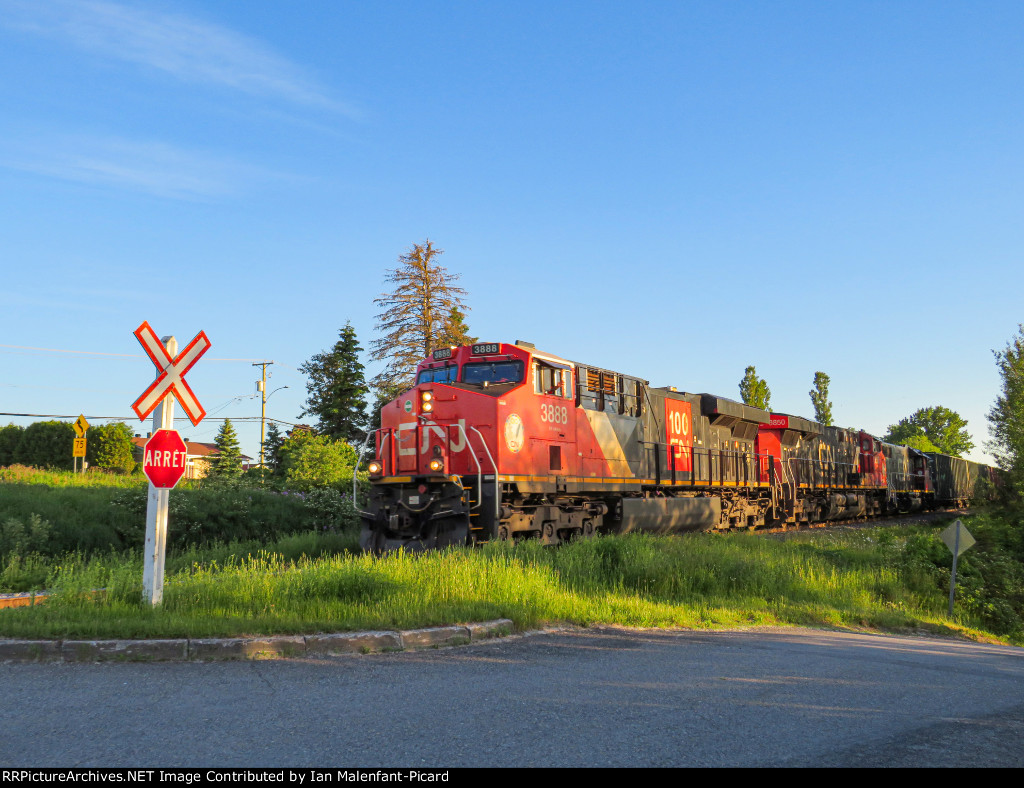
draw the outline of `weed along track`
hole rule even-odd
[[[102,641],[109,658],[136,658],[116,644],[126,638],[164,643],[195,659],[221,651],[236,659],[238,649],[255,649],[253,656],[309,652],[309,644],[321,638],[347,643],[354,633],[403,632],[403,649],[414,631],[443,629],[457,643],[471,621],[507,620],[512,631],[526,631],[562,625],[689,628],[723,628],[784,625],[869,628],[985,637],[983,611],[963,607],[954,620],[947,617],[948,570],[927,562],[944,560],[934,550],[934,527],[904,522],[902,528],[842,527],[776,534],[743,532],[662,537],[639,533],[573,541],[553,549],[538,540],[487,543],[476,548],[376,555],[356,553],[285,559],[268,544],[257,557],[201,561],[169,573],[162,605],[156,610],[140,604],[141,565],[122,556],[100,556],[64,567],[46,604],[0,611],[0,636],[5,642],[60,643],[59,656],[48,646],[49,659],[76,659]],[[104,595],[84,593],[103,585]]]
[[[784,526],[768,529],[758,529],[756,533],[764,535],[782,535],[813,531],[818,532],[840,532],[844,530],[872,528],[896,528],[932,524],[938,524],[959,516],[969,517],[973,512],[969,509],[945,509],[933,511],[922,511],[914,513],[890,514],[839,522],[824,522]]]

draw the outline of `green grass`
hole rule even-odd
[[[375,557],[352,553],[352,537],[291,536],[264,550],[242,543],[169,556],[163,606],[154,610],[140,603],[141,563],[136,555],[71,556],[52,569],[55,596],[44,606],[0,611],[0,636],[25,638],[199,637],[419,627],[506,617],[521,629],[553,624],[710,628],[767,625],[797,625],[955,634],[995,640],[972,609],[959,607],[955,622],[945,619],[947,598],[936,574],[918,561],[916,539],[935,539],[934,529],[887,530],[864,529],[840,533],[805,533],[781,540],[746,534],[658,538],[635,535],[583,541],[552,550],[535,543],[487,545],[481,549]],[[1021,642],[1019,631],[1009,633],[1010,642]]]
[[[141,474],[117,474],[91,470],[84,474],[67,471],[50,471],[22,465],[0,467],[0,484],[7,483],[42,485],[50,487],[75,487],[127,489],[145,487],[149,481]]]
[[[144,543],[148,482],[140,477],[54,472],[16,466],[0,469],[0,591],[22,590],[4,582],[12,551],[22,557],[31,552],[52,558],[71,552],[95,554],[138,548]],[[302,494],[245,483],[222,484],[196,482],[180,484],[169,496],[169,538],[174,549],[253,539],[265,544],[287,535],[315,529],[354,530],[358,528],[350,493],[325,488]],[[14,552],[9,545],[13,541],[25,542],[19,535],[30,530],[34,519],[45,524],[45,539],[31,539]]]

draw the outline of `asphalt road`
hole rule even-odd
[[[236,663],[0,664],[0,766],[204,766],[383,767],[890,766],[1024,766],[1024,650],[954,641],[783,629],[733,632],[674,632],[605,629],[537,634],[442,650],[331,658]]]

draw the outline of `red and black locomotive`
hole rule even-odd
[[[979,476],[990,476],[992,469],[960,459],[887,444],[865,432],[825,426],[809,419],[764,411],[718,396],[651,387],[646,380],[567,360],[523,343],[483,343],[439,350],[418,365],[415,387],[384,406],[370,469],[371,491],[363,517],[361,543],[364,550],[427,549],[499,539],[538,538],[550,544],[606,532],[716,530],[822,522],[967,503]]]

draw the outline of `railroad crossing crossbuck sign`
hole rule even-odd
[[[134,333],[160,373],[151,385],[132,406],[140,420],[145,420],[167,394],[173,394],[195,427],[207,414],[183,377],[209,348],[211,343],[204,331],[200,331],[188,346],[173,359],[148,323],[144,321]]]

